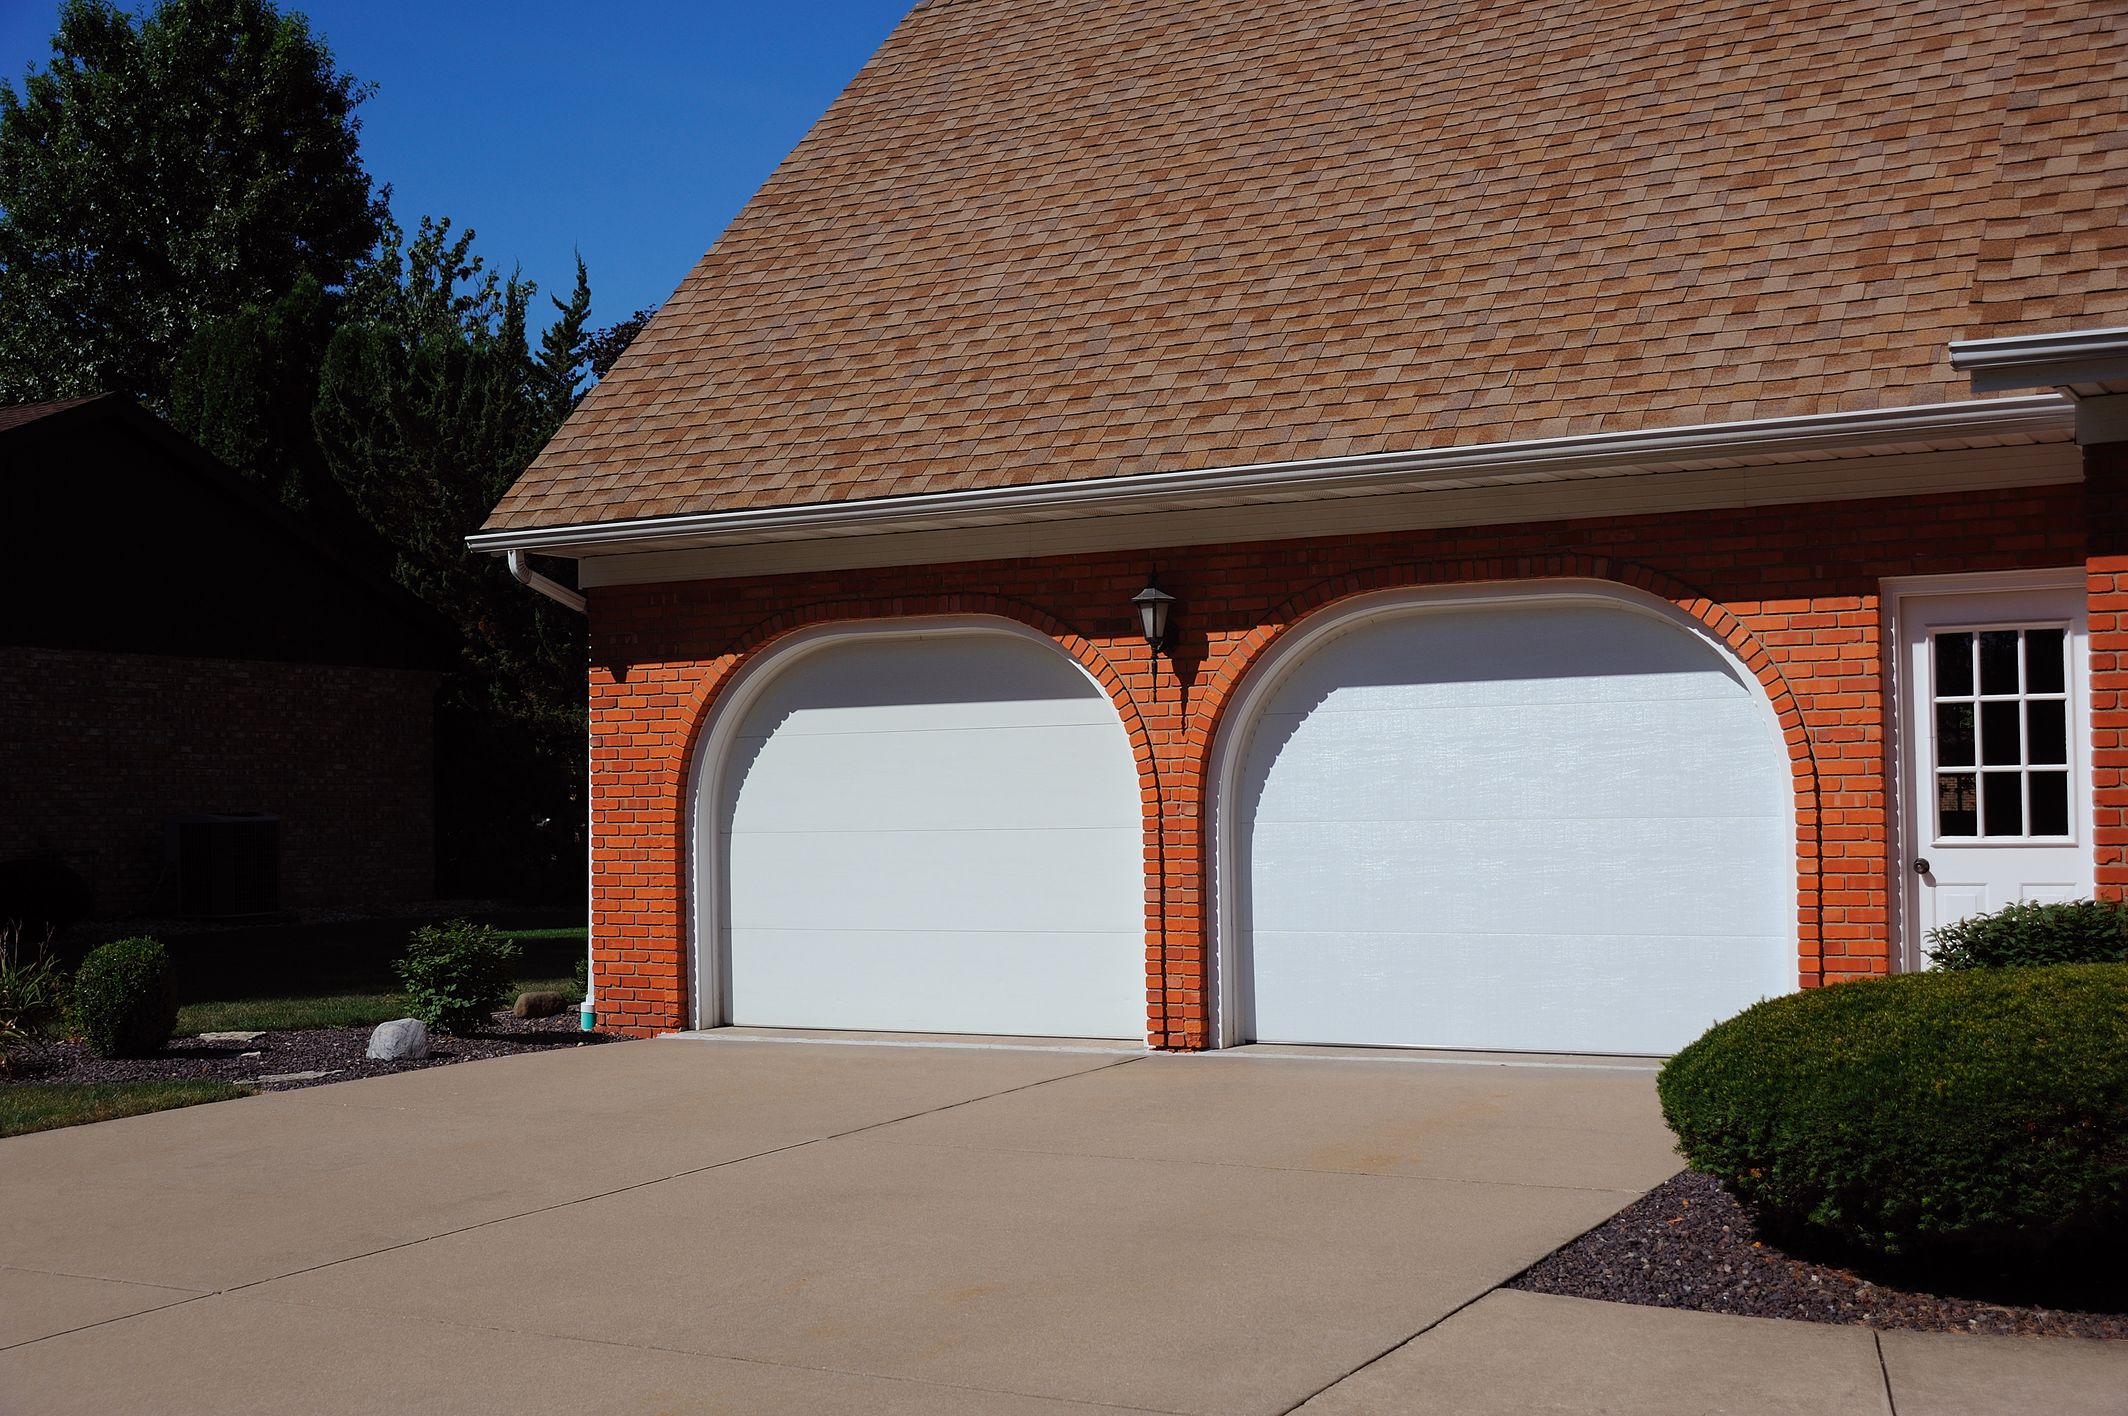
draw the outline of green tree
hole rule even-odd
[[[361,515],[394,549],[397,577],[461,631],[465,666],[445,688],[443,848],[446,866],[488,888],[561,890],[583,867],[584,623],[582,617],[520,587],[496,558],[471,554],[463,543],[571,410],[587,375],[588,279],[579,260],[574,289],[532,348],[527,327],[535,286],[516,275],[500,280],[472,250],[473,234],[425,217],[411,240],[389,220],[375,256],[354,278],[320,366],[314,423],[324,465]]]
[[[68,0],[61,8],[51,63],[26,77],[21,93],[0,81],[0,404],[110,389],[162,406],[177,354],[205,322],[246,309],[271,310],[307,278],[324,291],[341,286],[377,240],[388,192],[374,193],[360,161],[358,107],[370,90],[341,72],[302,16],[261,0],[167,0],[139,20],[106,0]]]

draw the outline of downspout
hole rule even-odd
[[[583,595],[532,569],[523,550],[511,549],[505,555],[512,576],[528,588],[580,614],[587,614],[587,601]],[[591,918],[590,882],[587,877],[586,917],[587,921],[586,992],[580,1006],[580,1030],[589,1033],[597,1028],[595,957],[588,923]],[[591,764],[589,743],[587,734],[586,761],[586,803],[588,832],[589,795]]]
[[[586,598],[580,593],[570,589],[532,569],[523,550],[512,549],[506,552],[507,563],[511,573],[520,583],[579,614],[587,613]]]

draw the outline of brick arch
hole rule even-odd
[[[1150,879],[1165,856],[1160,768],[1152,737],[1124,672],[1090,639],[1036,606],[1001,595],[981,593],[944,593],[879,600],[853,597],[813,601],[761,620],[739,635],[733,648],[713,661],[689,694],[680,714],[686,725],[667,776],[668,823],[676,839],[686,840],[695,787],[694,767],[705,733],[728,688],[746,669],[775,655],[796,634],[826,626],[871,623],[898,625],[942,617],[984,617],[1010,621],[1045,637],[1095,679],[1120,717],[1129,742],[1139,783],[1142,859]],[[1158,870],[1161,888],[1147,892],[1144,923],[1148,975],[1167,952],[1164,869]],[[681,861],[682,913],[690,909],[696,885],[692,859]],[[682,950],[680,985],[684,996],[692,991],[691,946]],[[1156,990],[1148,983],[1149,1011]]]
[[[1804,960],[1822,960],[1823,903],[1819,886],[1823,849],[1817,760],[1796,695],[1773,656],[1748,627],[1719,602],[1671,576],[1636,563],[1595,556],[1559,555],[1391,563],[1324,579],[1288,598],[1230,647],[1218,666],[1198,684],[1185,735],[1191,770],[1208,802],[1217,789],[1215,754],[1240,685],[1277,645],[1321,612],[1357,597],[1388,591],[1494,583],[1528,583],[1570,579],[1604,581],[1637,589],[1670,602],[1723,644],[1755,678],[1773,710],[1788,753],[1794,797],[1798,975],[1805,986],[1814,986],[1819,963],[1806,970]],[[1189,846],[1201,862],[1204,897],[1212,898],[1216,843],[1206,836],[1207,813],[1197,814]],[[1211,976],[1215,943],[1209,911],[1205,914],[1192,953],[1201,978]]]

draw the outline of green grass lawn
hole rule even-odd
[[[17,1083],[0,1086],[0,1138],[252,1095],[254,1089],[219,1081],[195,1080],[169,1080],[103,1084]]]
[[[404,994],[388,991],[351,991],[206,1001],[185,1004],[180,1010],[175,1035],[184,1036],[213,1031],[262,1031],[369,1026],[408,1015]],[[582,999],[570,978],[522,978],[514,983],[514,992],[549,991],[560,993],[572,1007]]]

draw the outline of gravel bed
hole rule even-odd
[[[174,1079],[209,1079],[258,1085],[265,1091],[283,1091],[468,1061],[621,1040],[607,1034],[581,1032],[576,1009],[552,1018],[520,1019],[499,1011],[487,1029],[468,1038],[431,1034],[430,1057],[417,1061],[374,1061],[364,1057],[372,1027],[269,1031],[248,1042],[174,1038],[159,1056],[140,1059],[103,1059],[79,1043],[47,1042],[24,1045],[10,1052],[8,1073],[1,1082],[116,1082]],[[259,1078],[308,1071],[325,1072],[324,1077],[262,1083]]]
[[[1786,1252],[1759,1238],[1746,1212],[1709,1177],[1688,1171],[1657,1188],[1608,1222],[1544,1258],[1506,1286],[1527,1291],[1688,1310],[1900,1329],[2006,1335],[2128,1339],[2128,1284],[2117,1267],[2080,1280],[2065,1273],[1988,1282],[1971,1276],[1952,1284],[1888,1270],[1870,1275]]]

